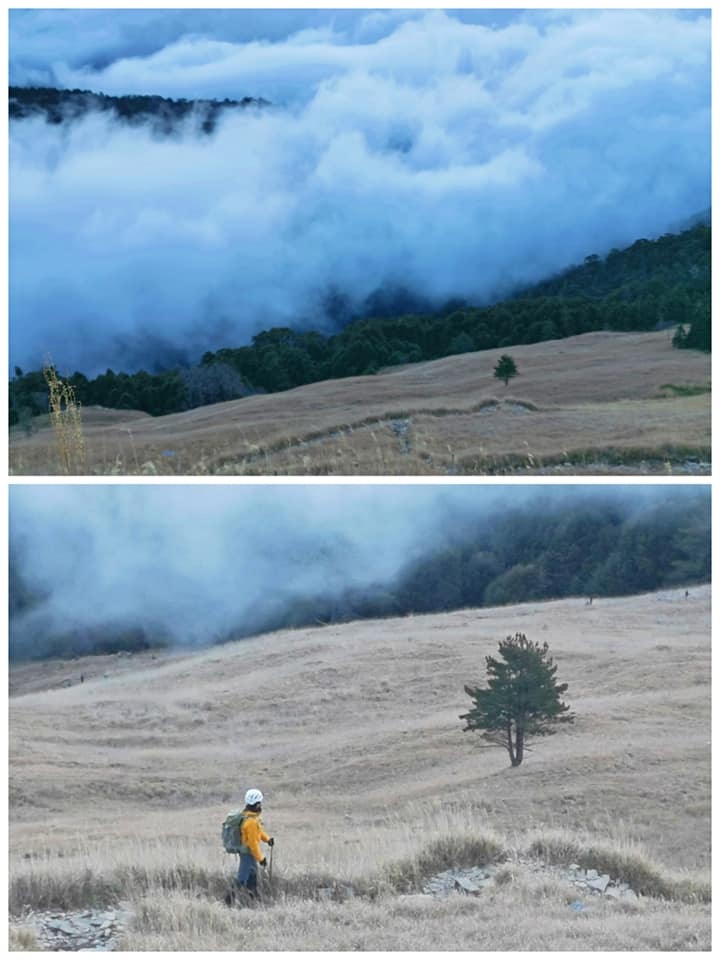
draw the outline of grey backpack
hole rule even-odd
[[[238,854],[246,852],[246,848],[242,843],[242,826],[245,816],[244,811],[232,810],[225,819],[222,826],[221,835],[224,848],[227,853],[234,853]]]

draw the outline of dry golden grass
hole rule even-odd
[[[123,949],[147,950],[198,950],[312,950],[316,951],[535,950],[709,950],[710,908],[648,901],[635,905],[594,901],[586,912],[576,916],[567,906],[576,895],[561,884],[521,877],[510,888],[498,889],[479,899],[456,896],[435,900],[413,897],[326,904],[306,900],[286,902],[262,911],[229,911],[220,905],[181,894],[150,896],[139,903],[135,928],[124,938]]]
[[[92,659],[11,669],[10,728],[10,895],[12,912],[128,900],[136,915],[123,945],[130,950],[229,949],[709,949],[710,777],[710,589],[702,586],[685,601],[682,590],[614,600],[568,600],[282,632],[190,654],[103,658],[103,674],[89,671]],[[479,739],[462,732],[463,683],[481,678],[484,656],[515,628],[549,642],[578,721],[540,744],[515,771],[501,750],[481,749]],[[219,824],[247,785],[259,785],[266,794],[265,822],[275,837],[275,899],[257,911],[228,911],[219,901],[232,864],[219,847]],[[555,878],[529,875],[517,856],[531,854],[549,862],[575,860],[626,878],[648,896],[635,905],[595,900],[578,916],[567,905],[578,894]],[[507,858],[511,880],[478,900],[453,897],[441,902],[402,896],[436,868]],[[317,903],[316,890],[335,881],[353,883],[361,896],[345,903]],[[84,684],[55,687],[60,672],[71,679],[86,675]]]
[[[68,475],[77,475],[85,472],[85,446],[80,406],[76,399],[73,387],[59,378],[53,364],[48,360],[43,367],[43,374],[49,390],[49,417],[50,427],[54,435],[61,472]]]
[[[523,472],[676,472],[685,456],[710,459],[710,364],[707,354],[672,349],[669,332],[637,334],[596,332],[564,340],[511,348],[521,374],[505,389],[492,375],[500,350],[488,350],[388,370],[376,376],[327,381],[278,394],[257,396],[158,418],[92,409],[85,411],[86,469],[87,474],[202,475],[431,475]],[[50,430],[41,426],[29,438],[15,431],[10,438],[10,471],[15,474],[57,473]]]
[[[10,928],[8,946],[10,951],[30,951],[35,952],[40,950],[36,936],[33,930],[22,926],[18,926]]]

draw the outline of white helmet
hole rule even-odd
[[[245,795],[245,805],[250,806],[263,802],[263,795],[261,791],[257,789],[248,789]]]

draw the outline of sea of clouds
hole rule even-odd
[[[615,10],[457,14],[445,12],[265,11],[127,11],[113,20],[106,11],[16,11],[10,21],[10,70],[12,83],[48,83],[115,94],[148,93],[174,97],[265,97],[273,107],[226,113],[212,136],[199,136],[192,121],[174,138],[93,114],[76,123],[50,126],[39,117],[12,122],[10,128],[10,363],[35,369],[49,352],[62,370],[145,369],[179,361],[195,362],[204,350],[247,342],[258,330],[282,324],[330,331],[329,296],[340,293],[354,312],[377,290],[404,289],[436,305],[456,296],[482,304],[598,252],[664,233],[710,205],[710,16],[673,11]]]

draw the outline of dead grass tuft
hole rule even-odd
[[[574,862],[586,869],[593,868],[614,878],[628,883],[636,893],[646,896],[690,903],[695,902],[708,903],[711,899],[711,884],[687,877],[673,877],[650,859],[640,848],[629,845],[622,847],[579,840],[568,836],[550,834],[531,841],[528,850],[529,854],[551,864],[569,864]]]
[[[9,933],[8,947],[10,951],[26,951],[39,952],[41,949],[34,932],[26,927],[11,927]]]
[[[494,836],[486,836],[469,834],[461,835],[448,834],[432,841],[413,857],[408,857],[386,865],[377,880],[377,889],[387,889],[404,893],[416,892],[422,889],[425,882],[435,874],[451,867],[466,867],[497,862],[506,858],[507,852]]]
[[[118,902],[124,890],[115,878],[105,877],[88,868],[70,873],[54,869],[48,863],[42,864],[36,861],[32,866],[14,871],[9,885],[9,912],[17,916],[28,910],[72,910],[88,907],[99,907]]]
[[[39,858],[13,870],[9,888],[9,909],[11,914],[19,915],[28,910],[75,910],[93,907],[102,907],[154,891],[160,890],[168,892],[180,891],[222,899],[227,886],[227,879],[221,870],[213,871],[195,863],[165,864],[155,850],[147,847],[145,857],[140,856],[137,865],[108,861],[88,864],[71,858],[66,862]]]

